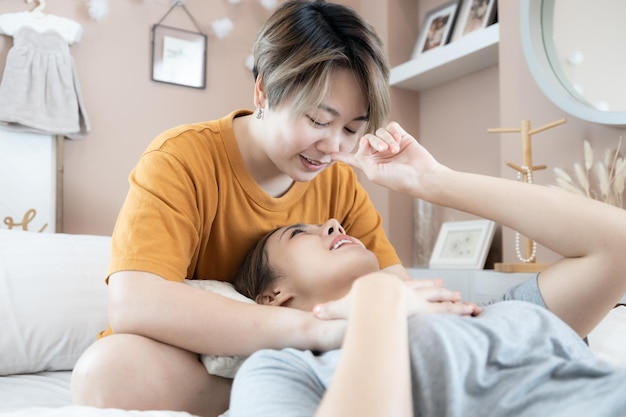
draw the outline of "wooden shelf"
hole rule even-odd
[[[499,24],[495,23],[484,29],[476,31],[465,36],[456,41],[439,48],[428,51],[414,59],[392,68],[390,78],[390,85],[416,91],[422,91],[447,82],[498,63],[499,59],[498,45],[499,41]]]

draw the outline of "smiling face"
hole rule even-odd
[[[332,219],[322,225],[295,225],[279,228],[265,242],[265,251],[268,266],[274,271],[276,277],[257,297],[258,303],[285,306],[310,311],[316,304],[340,298],[348,292],[356,278],[379,269],[377,258],[357,239],[346,235],[338,220]]]
[[[274,108],[266,108],[262,122],[264,126],[263,137],[258,144],[278,173],[285,174],[295,181],[305,182],[311,180],[332,162],[330,156],[331,152],[344,151],[349,152],[354,148],[359,138],[367,131],[368,108],[366,99],[352,73],[345,69],[335,69],[329,79],[328,91],[319,106],[308,110],[301,114],[294,112],[293,98],[287,99]]]

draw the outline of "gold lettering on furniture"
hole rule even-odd
[[[37,211],[33,208],[27,210],[24,215],[21,223],[16,223],[12,216],[8,216],[4,218],[4,222],[8,227],[9,230],[13,229],[18,226],[22,226],[21,227],[23,231],[28,231],[28,226],[31,222],[37,215]],[[46,222],[38,231],[40,233],[44,231],[48,225]]]

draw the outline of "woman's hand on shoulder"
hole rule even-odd
[[[340,348],[343,342],[346,332],[347,326],[347,322],[346,318],[336,317],[332,319],[324,319],[320,320],[320,317],[314,317],[310,329],[312,337],[312,345],[310,349],[323,352]]]
[[[413,136],[408,133],[396,122],[391,122],[384,128],[380,128],[373,134],[367,134],[361,138],[356,153],[338,152],[331,155],[333,160],[342,162],[361,169],[371,181],[394,190],[414,195],[419,197],[424,176],[436,173],[442,166],[435,159]]]
[[[407,316],[422,313],[436,313],[460,315],[478,315],[482,309],[475,304],[461,301],[460,292],[450,290],[444,287],[442,280],[400,280],[397,276],[383,272],[376,272],[360,278],[356,281],[351,290],[347,295],[338,300],[316,305],[313,311],[316,317],[325,320],[348,319],[351,312],[351,303],[355,293],[355,285],[362,284],[364,280],[375,282],[381,291],[394,286],[400,286],[405,293],[407,309]],[[371,302],[376,302],[375,297]],[[369,294],[375,294],[375,290]]]
[[[407,307],[409,316],[420,313],[434,313],[460,315],[478,315],[482,310],[480,307],[473,303],[462,301],[460,292],[447,289],[443,285],[443,281],[439,280],[421,280],[416,279],[408,281],[403,281],[406,286],[409,290],[407,293],[408,297]],[[422,281],[428,281],[438,283],[435,285],[425,285]]]

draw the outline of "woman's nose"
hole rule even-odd
[[[342,150],[341,136],[338,134],[333,132],[329,132],[328,136],[321,140],[317,144],[317,150],[327,155]]]
[[[326,234],[331,235],[336,232],[340,234],[345,234],[345,231],[339,222],[335,219],[329,219],[325,224],[323,229]]]

